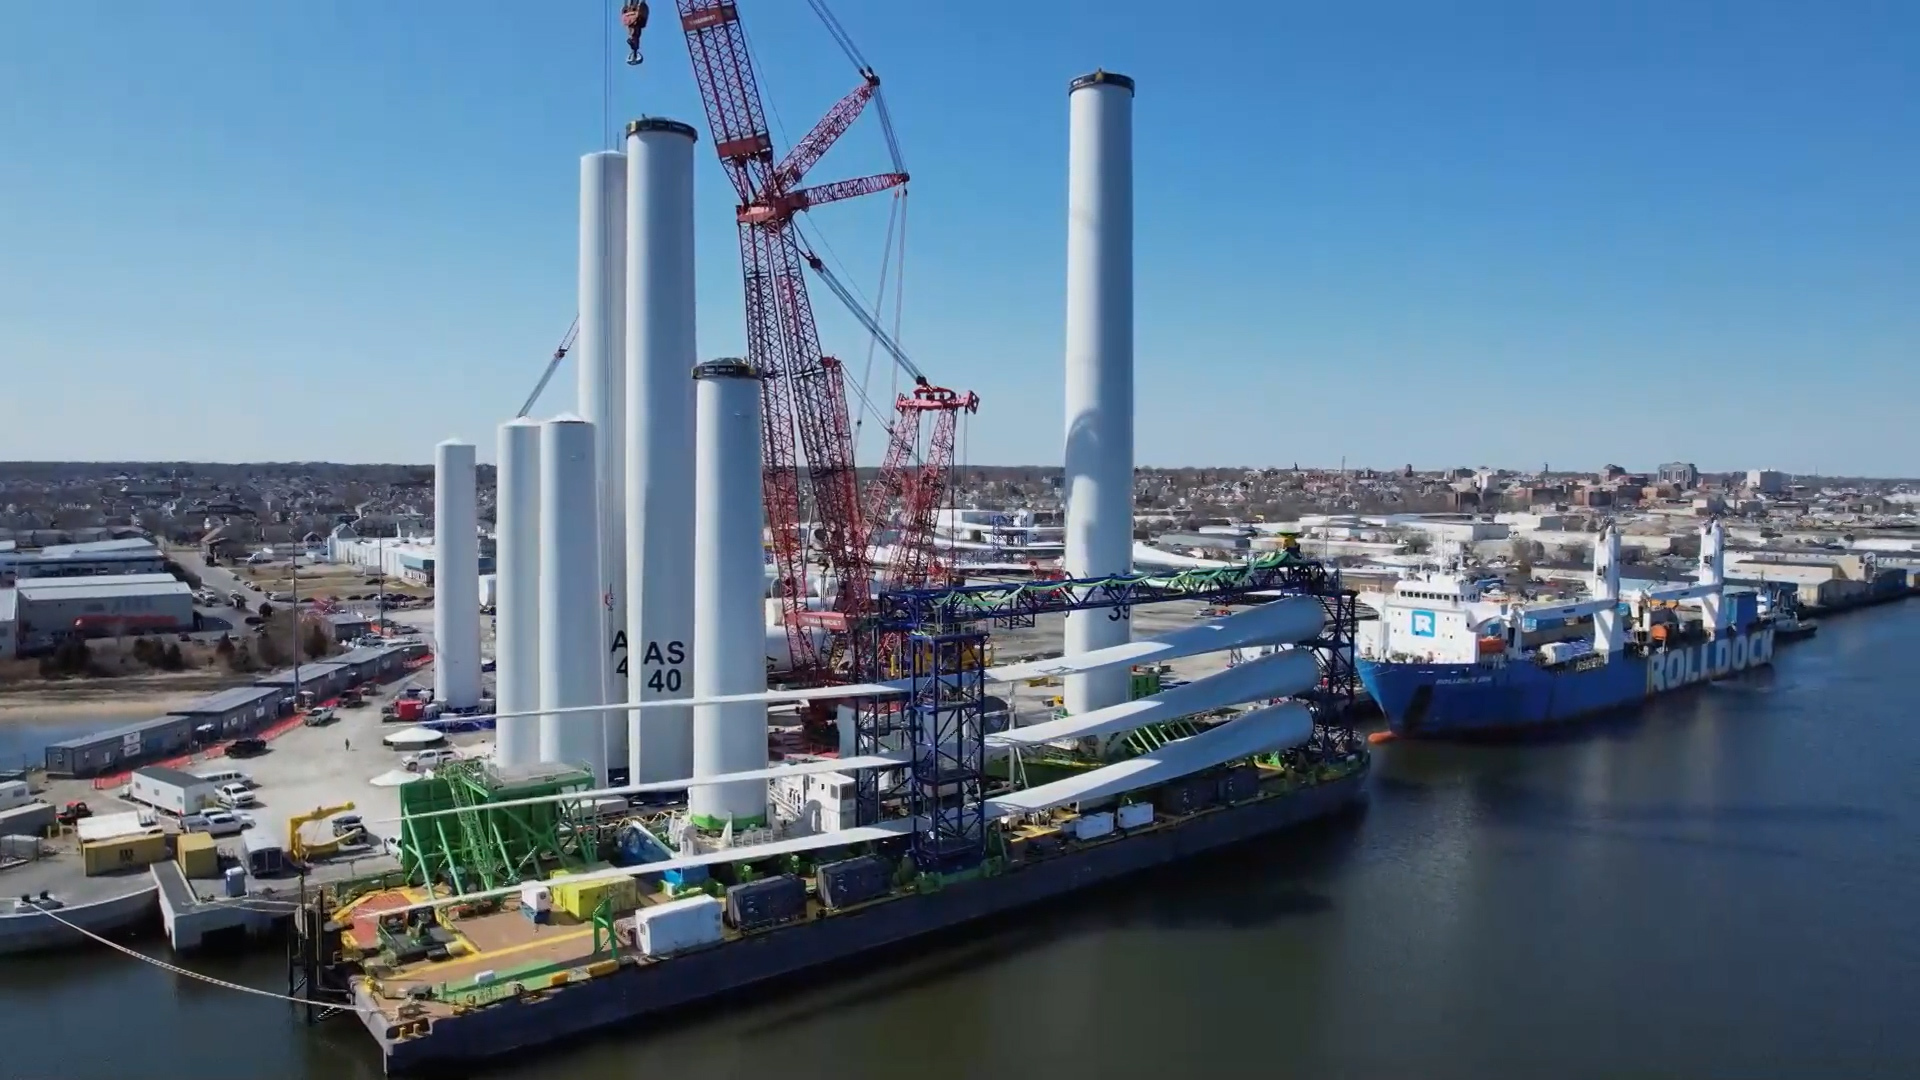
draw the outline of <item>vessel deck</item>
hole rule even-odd
[[[1067,891],[1123,872],[1163,862],[1265,830],[1246,823],[1271,816],[1276,827],[1325,813],[1357,795],[1365,773],[1364,757],[1352,772],[1310,785],[1267,770],[1262,799],[1176,817],[1159,817],[1153,824],[1088,842],[1077,842],[1055,827],[1022,830],[1058,839],[1052,854],[1034,855],[995,878],[953,883],[932,894],[900,890],[867,903],[831,912],[810,896],[806,916],[782,926],[742,933],[728,926],[723,942],[679,956],[650,960],[621,945],[616,968],[603,967],[614,954],[594,951],[594,928],[555,911],[553,924],[537,925],[514,908],[449,921],[467,954],[449,960],[408,962],[376,977],[357,980],[359,1002],[376,1010],[365,1022],[389,1047],[389,1063],[417,1055],[440,1059],[445,1049],[408,1044],[444,1044],[437,1027],[446,1021],[463,1030],[468,1019],[550,999],[571,999],[590,986],[655,972],[672,980],[679,971],[696,984],[714,983],[716,988],[697,994],[683,987],[668,995],[642,993],[657,1005],[625,1004],[620,1009],[635,1014],[716,993],[745,982],[831,959]],[[495,972],[493,999],[482,1004],[407,997],[427,987],[467,986],[478,973]],[[549,988],[547,971],[564,970],[569,985]],[[512,972],[544,969],[518,989]],[[663,902],[665,892],[641,896],[641,904]],[[792,958],[769,965],[767,949]],[[423,1027],[432,1034],[398,1034]]]

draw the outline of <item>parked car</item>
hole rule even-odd
[[[337,713],[331,708],[322,707],[310,711],[302,722],[306,726],[323,726],[333,722],[338,719]]]
[[[253,737],[245,737],[234,740],[227,748],[227,755],[231,757],[244,757],[257,755],[266,752],[267,745],[264,739]]]
[[[210,810],[185,816],[180,820],[183,832],[205,832],[216,837],[236,835],[255,824],[250,816],[228,810]]]
[[[459,755],[449,747],[423,750],[403,757],[403,765],[409,771],[425,771],[458,759]]]
[[[255,805],[257,798],[245,784],[235,782],[226,784],[216,789],[216,798],[221,806],[231,809]]]

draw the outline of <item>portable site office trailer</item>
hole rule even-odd
[[[327,661],[300,665],[298,685],[295,681],[293,669],[279,671],[255,680],[255,687],[274,689],[289,697],[302,690],[313,693],[316,701],[323,701],[336,695],[347,686],[349,679],[346,669],[340,664]]]
[[[186,752],[192,747],[193,721],[186,716],[168,715],[50,744],[45,750],[45,766],[49,774],[56,776],[89,777],[131,768],[140,762],[161,759]]]
[[[0,783],[0,811],[10,810],[34,802],[34,797],[26,781],[6,781]]]
[[[128,796],[130,800],[179,816],[196,813],[209,806],[216,805],[216,785],[204,778],[175,769],[159,766],[143,766],[131,774]]]
[[[212,738],[228,738],[255,730],[281,717],[285,712],[280,701],[283,693],[280,689],[257,686],[245,686],[227,689],[195,701],[184,707],[174,710],[175,715],[189,718],[193,728],[210,727]]]

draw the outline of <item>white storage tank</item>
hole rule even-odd
[[[1108,836],[1114,831],[1115,822],[1114,815],[1108,811],[1092,814],[1082,815],[1074,820],[1071,826],[1072,835],[1078,840],[1086,841]]]
[[[718,942],[722,939],[724,904],[711,896],[702,895],[642,908],[633,916],[635,942],[642,954],[650,958],[661,958],[686,949]]]
[[[1151,823],[1154,818],[1154,808],[1152,803],[1141,802],[1125,804],[1117,808],[1116,821],[1119,828],[1128,829],[1140,827]]]

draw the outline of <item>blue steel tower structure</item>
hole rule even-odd
[[[888,656],[905,657],[910,690],[904,700],[863,699],[855,708],[854,752],[859,755],[886,753],[905,732],[909,764],[894,772],[908,812],[919,821],[910,850],[921,871],[947,874],[979,864],[986,852],[985,678],[987,627],[1030,627],[1039,615],[1190,600],[1221,604],[1253,604],[1291,596],[1313,596],[1328,614],[1321,635],[1299,646],[1314,649],[1323,675],[1317,688],[1303,697],[1315,714],[1315,732],[1304,751],[1310,756],[1345,754],[1358,742],[1350,724],[1359,686],[1355,657],[1358,612],[1356,594],[1344,587],[1337,570],[1287,552],[1231,567],[1079,579],[892,591],[878,594],[872,615],[853,629],[857,677],[874,682],[898,676],[882,667]],[[882,816],[882,769],[857,773],[856,804],[860,824],[876,823]]]

